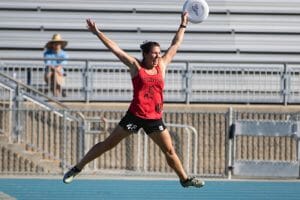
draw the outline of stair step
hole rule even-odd
[[[43,155],[44,154],[40,152],[30,151],[26,150],[26,144],[7,144],[7,147],[10,149],[24,154],[28,157],[34,157],[35,160],[39,160],[44,158]]]
[[[25,144],[7,144],[7,146],[8,148],[16,151],[21,152],[25,151],[25,146],[26,148]]]
[[[50,165],[56,167],[60,167],[60,161],[46,160],[40,160],[40,163],[43,164]]]
[[[39,162],[42,158],[43,160],[43,154],[38,152],[32,152],[24,151],[23,154],[24,152],[24,156],[25,156],[32,159],[33,160]]]
[[[27,151],[26,149],[26,145],[24,144],[9,144],[9,143],[2,140],[0,140],[0,146],[2,146],[13,153],[15,153],[24,158],[25,159],[27,159],[32,162],[36,165],[42,168],[43,168],[45,173],[51,173],[60,174],[62,173],[61,164],[59,160],[53,160],[45,159],[45,158],[41,152]]]
[[[62,171],[62,169],[60,167],[60,161],[45,160],[41,160],[39,163],[39,165],[52,172],[53,173],[61,173]]]
[[[1,142],[6,143],[10,142],[9,141],[8,137],[4,135],[1,135],[0,133],[0,142],[3,143]]]

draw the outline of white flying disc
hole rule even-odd
[[[186,0],[186,1],[183,6],[183,12],[188,12],[188,20],[193,23],[200,23],[202,22],[208,17],[209,13],[209,7],[205,0]]]

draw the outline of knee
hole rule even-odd
[[[174,147],[170,147],[166,149],[164,153],[165,153],[166,157],[167,157],[171,158],[175,156],[176,154]]]
[[[47,74],[44,76],[44,80],[48,83],[50,79],[51,78],[49,74]]]

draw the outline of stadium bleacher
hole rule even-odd
[[[59,32],[69,43],[67,49],[71,58],[96,59],[115,58],[93,35],[87,32],[85,25],[85,19],[91,17],[95,19],[103,31],[123,48],[136,57],[140,57],[139,45],[145,40],[155,40],[161,43],[163,51],[167,48],[178,26],[183,0],[169,1],[149,0],[141,2],[136,0],[120,1],[101,1],[91,0],[87,1],[79,0],[62,2],[57,0],[41,1],[4,0],[0,2],[0,17],[5,20],[0,20],[0,57],[16,57],[37,58],[41,57],[44,45],[54,33]],[[295,0],[284,1],[280,0],[249,1],[207,0],[211,10],[209,18],[203,24],[189,24],[184,41],[176,58],[188,60],[262,60],[286,62],[298,60],[300,52],[300,26],[300,2]]]

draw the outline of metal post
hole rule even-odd
[[[78,160],[79,160],[84,156],[85,152],[85,133],[86,129],[85,131],[86,122],[84,119],[82,122],[81,120],[80,134],[79,132],[80,136],[79,147]]]
[[[234,148],[233,147],[234,143],[233,140],[233,136],[231,132],[233,127],[233,110],[231,106],[229,109],[228,118],[229,116],[228,125],[229,140],[228,147],[228,153],[227,151],[228,155],[228,179],[230,179],[232,178],[233,164],[233,158],[234,160],[233,152]]]
[[[22,128],[21,125],[21,115],[20,111],[21,107],[21,101],[23,100],[21,92],[21,89],[19,84],[17,84],[15,92],[14,103],[13,110],[14,114],[14,118],[13,123],[14,121],[13,132],[13,138],[11,138],[11,142],[12,141],[15,139],[18,144],[20,141],[21,132]]]
[[[189,173],[189,169],[190,153],[190,135],[193,134],[194,136],[193,142],[194,141],[193,145],[194,149],[193,156],[193,174],[197,174],[198,155],[198,135],[197,131],[194,127],[187,125],[182,125],[185,126],[185,129],[188,135],[188,142],[187,163],[186,170],[187,168],[187,173]]]
[[[78,145],[77,154],[76,158],[77,156],[77,161],[81,159],[84,155],[84,140],[85,126],[86,120],[82,118],[81,118],[77,120],[79,132],[78,133]]]
[[[13,119],[14,114],[13,116],[13,92],[14,91],[10,90],[9,95],[9,114],[8,127],[9,141],[11,144],[12,140],[11,140],[12,138],[11,137],[13,129],[14,129],[13,124],[14,120]]]
[[[27,68],[27,85],[31,85],[31,68]]]
[[[141,151],[141,132],[139,131],[137,136],[138,138],[137,137],[138,141],[137,154],[137,171],[140,171],[140,165]]]
[[[198,145],[199,143],[198,138],[198,134],[197,130],[193,127],[190,126],[189,128],[191,129],[194,135],[194,162],[193,173],[195,174],[197,173],[198,159]]]
[[[66,166],[67,168],[67,129],[66,125],[67,121],[66,116],[67,118],[66,114],[66,110],[64,110],[63,113],[63,145],[62,149],[63,153],[62,165],[63,173],[65,173],[67,169]]]
[[[285,62],[284,66],[283,77],[282,83],[283,85],[283,93],[282,91],[283,95],[283,102],[285,106],[288,104],[288,98],[290,94],[290,89],[289,91],[290,85],[289,77],[290,75],[287,68],[287,64]]]
[[[184,75],[185,83],[185,87],[186,85],[185,90],[186,97],[185,100],[186,104],[189,104],[190,102],[190,95],[192,90],[191,87],[191,77],[192,73],[189,65],[189,62],[186,62],[186,70]]]
[[[85,92],[85,101],[87,104],[90,100],[90,88],[89,81],[90,77],[88,76],[90,76],[89,69],[89,60],[86,60],[85,63],[86,63],[84,73],[83,72],[84,76],[84,80],[83,87],[84,87],[83,89]]]
[[[144,167],[144,172],[147,172],[148,170],[148,136],[144,136],[144,164],[143,169]]]
[[[298,162],[299,170],[299,174],[298,178],[300,179],[300,139],[298,136],[298,148],[297,146],[298,150]]]
[[[296,123],[295,127],[293,131],[294,133],[295,138],[296,136],[297,144],[297,155],[298,153],[297,157],[299,170],[298,179],[300,179],[300,134],[299,130],[300,132],[299,127],[300,123],[298,123]],[[298,122],[298,118],[297,116],[296,119],[293,120],[297,120],[297,122]]]
[[[190,145],[191,147],[190,142],[190,133],[188,128],[185,128],[185,129],[187,132],[188,133],[187,138],[187,153],[186,157],[187,155],[186,162],[187,160],[186,165],[186,170],[189,175],[190,171],[190,167],[189,162],[190,164]]]

